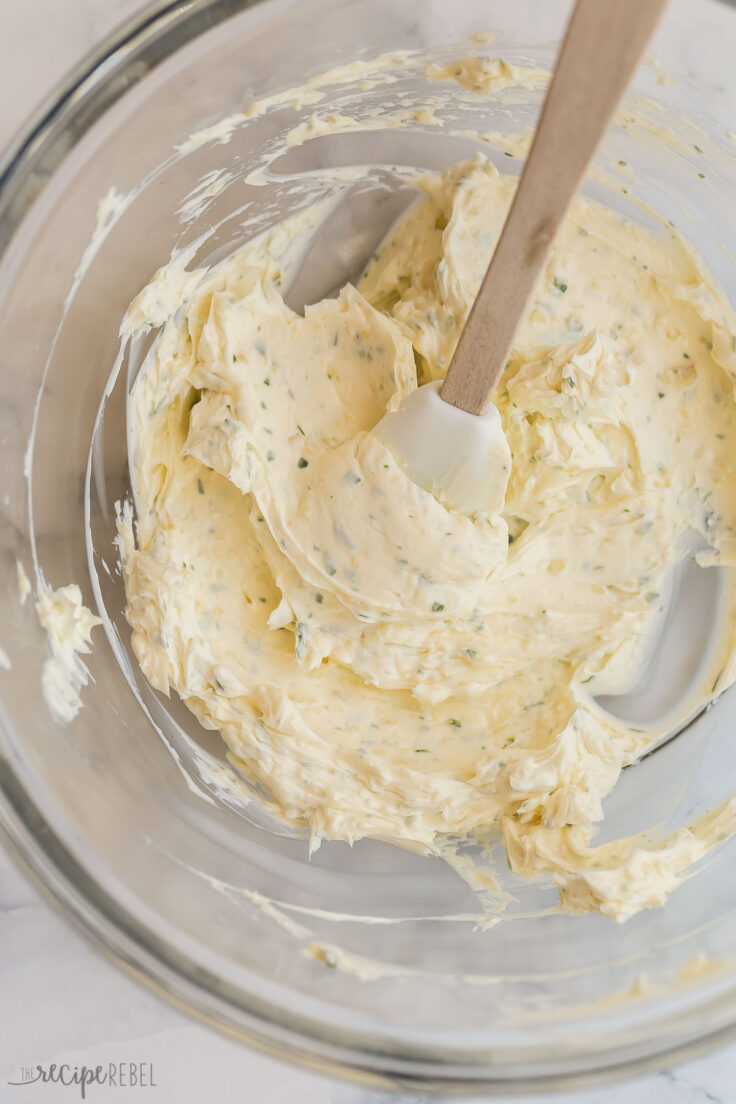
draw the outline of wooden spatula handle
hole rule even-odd
[[[516,331],[547,258],[552,242],[618,103],[644,51],[667,0],[578,0],[571,18],[526,164],[498,244],[462,334],[440,394],[445,401],[476,415],[485,412],[509,354]]]

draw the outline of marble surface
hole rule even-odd
[[[389,1101],[418,1104],[420,1097],[388,1096],[306,1073],[251,1051],[203,1027],[133,982],[90,946],[44,900],[0,850],[0,1102],[34,1102],[79,1099],[78,1090],[50,1084],[14,1087],[7,1082],[19,1079],[22,1066],[65,1062],[72,1066],[114,1062],[152,1063],[155,1087],[147,1093],[159,1100],[188,1104],[205,1100],[225,1104],[247,1101],[269,1104],[306,1100],[313,1104],[377,1104]],[[136,0],[23,0],[23,4],[6,2],[0,48],[0,144],[4,144],[59,76],[109,29],[142,6]],[[615,1086],[536,1099],[622,1104],[698,1104],[702,1101],[736,1104],[736,1045],[675,1069]],[[96,1102],[140,1099],[141,1089],[91,1086],[86,1099]]]

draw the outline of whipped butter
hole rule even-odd
[[[703,563],[733,566],[736,555],[736,434],[734,392],[736,316],[694,251],[670,230],[649,231],[588,198],[578,198],[558,239],[495,396],[512,456],[511,478],[501,514],[473,517],[453,511],[407,477],[373,430],[413,388],[444,375],[501,229],[516,183],[480,156],[441,173],[417,176],[418,199],[380,247],[358,284],[297,314],[284,304],[287,254],[310,221],[303,211],[207,270],[166,266],[132,304],[123,330],[162,327],[132,390],[129,406],[129,452],[136,507],[121,511],[121,548],[133,648],[147,679],[162,693],[176,692],[205,727],[221,732],[236,766],[266,792],[272,808],[287,821],[309,824],[313,842],[376,837],[440,855],[449,840],[499,833],[513,872],[554,879],[564,908],[623,918],[663,902],[694,862],[736,829],[736,804],[732,798],[685,828],[595,845],[604,800],[621,774],[663,735],[656,727],[636,727],[600,708],[595,696],[625,691],[636,683],[667,604],[670,574],[697,533]],[[716,657],[720,691],[734,681],[734,634],[730,629]],[[474,89],[487,75],[466,67],[459,76]],[[490,68],[487,79],[515,78]]]

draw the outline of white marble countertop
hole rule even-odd
[[[114,1062],[152,1063],[155,1087],[146,1091],[149,1097],[178,1104],[247,1102],[277,1104],[306,1100],[313,1104],[366,1104],[419,1102],[420,1097],[391,1097],[310,1074],[267,1058],[205,1028],[142,988],[95,951],[38,895],[0,850],[0,1101],[27,1104],[80,1099],[79,1089],[50,1084],[13,1087],[7,1082],[19,1079],[22,1066],[65,1062],[72,1066]],[[29,112],[68,67],[114,25],[142,6],[141,0],[6,0],[0,44],[0,145],[5,143]],[[608,1104],[736,1104],[736,1045],[676,1069],[623,1084],[579,1093],[549,1096],[537,1100]],[[86,1098],[93,1103],[141,1099],[142,1089],[90,1086]]]

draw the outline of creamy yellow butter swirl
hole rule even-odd
[[[652,234],[586,198],[578,200],[561,234],[496,396],[513,461],[503,515],[476,519],[452,511],[407,478],[372,429],[417,384],[444,374],[502,225],[515,183],[479,158],[417,181],[423,197],[389,236],[359,284],[296,315],[284,305],[279,289],[283,249],[304,223],[301,215],[206,272],[163,270],[130,308],[127,327],[166,323],[132,391],[130,438],[138,527],[125,515],[121,528],[128,617],[140,666],[155,688],[176,691],[206,727],[220,730],[237,764],[266,789],[283,817],[309,823],[314,841],[375,836],[436,852],[445,838],[499,829],[514,871],[554,877],[566,908],[599,910],[618,919],[663,900],[690,864],[736,825],[733,801],[671,836],[640,836],[598,849],[591,842],[603,798],[658,733],[630,727],[599,708],[592,695],[634,684],[666,599],[667,576],[693,530],[711,547],[710,562],[733,564],[736,532],[733,313],[693,252],[670,233]],[[733,681],[730,651],[721,683]]]

